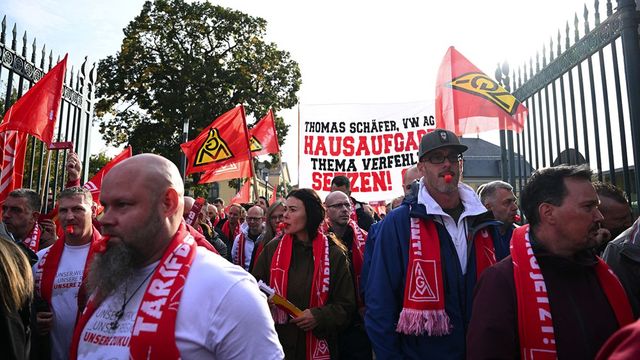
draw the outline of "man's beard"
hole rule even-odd
[[[135,250],[126,244],[121,242],[108,244],[107,251],[101,254],[95,254],[89,270],[87,282],[87,288],[90,295],[97,291],[97,295],[98,299],[103,299],[114,291],[122,284],[133,274],[136,255]]]

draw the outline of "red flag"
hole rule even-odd
[[[272,110],[269,109],[268,113],[254,125],[254,127],[249,130],[249,138],[252,155],[255,156],[266,154],[277,154],[280,150],[275,125],[275,119]]]
[[[280,176],[279,178],[279,175],[276,179],[276,181],[273,187],[273,193],[269,201],[269,204],[274,204],[277,200],[277,189],[279,185]]]
[[[41,140],[49,145],[52,140],[63,88],[63,81],[66,70],[67,54],[64,59],[53,68],[40,80],[12,105],[7,111],[0,126],[0,132],[10,130],[14,130],[28,133]]]
[[[505,130],[522,131],[527,110],[518,100],[495,81],[482,72],[454,48],[450,46],[439,68],[436,86],[436,119],[438,127],[450,130],[459,135],[498,129]]]
[[[83,188],[88,189],[91,193],[94,201],[97,205],[100,210],[101,208],[99,198],[101,187],[102,182],[105,175],[118,163],[132,156],[132,150],[131,146],[128,146],[119,154],[115,157],[94,175],[88,182],[83,185]]]
[[[182,144],[181,147],[187,158],[187,169],[186,174],[218,169],[226,165],[251,160],[245,114],[243,106],[239,106],[221,115],[216,119],[193,140]]]
[[[241,203],[246,203],[250,202],[250,194],[251,182],[251,178],[248,178],[237,194],[231,199],[230,204]]]
[[[12,131],[7,131],[0,134],[0,143],[2,146],[2,168],[0,172],[0,205],[3,204],[9,193],[14,190],[22,187],[25,154],[27,142],[27,134],[22,132]],[[1,215],[1,207],[0,212]]]
[[[212,182],[229,179],[234,179],[248,177],[252,177],[253,173],[251,165],[250,160],[245,160],[238,163],[234,163],[226,165],[214,170],[209,170],[202,174],[198,183],[199,184],[211,183]]]

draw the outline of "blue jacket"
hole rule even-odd
[[[360,288],[356,290],[358,290],[361,296],[365,301],[366,305],[365,293],[366,285],[368,276],[375,243],[376,241],[377,232],[381,225],[384,219],[374,224],[370,227],[367,237],[365,245],[365,249],[363,257],[363,263],[361,271],[360,280]]]
[[[410,240],[410,217],[429,219],[435,218],[426,213],[425,206],[417,203],[417,198],[413,197],[389,213],[375,232],[375,243],[365,290],[366,300],[365,326],[378,359],[465,359],[465,336],[471,312],[473,290],[476,280],[475,246],[469,246],[467,273],[463,275],[454,244],[445,227],[436,221],[436,226],[440,241],[445,299],[445,309],[453,326],[451,334],[444,336],[413,336],[397,333],[395,329],[403,303]],[[488,213],[469,218],[471,239],[480,228],[490,230],[497,250],[502,248],[497,227],[501,224],[489,217]],[[497,251],[496,256],[498,260],[506,256],[502,251]]]

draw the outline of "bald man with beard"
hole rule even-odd
[[[88,285],[92,296],[76,328],[70,358],[87,359],[103,358],[116,359],[143,358],[157,359],[198,358],[234,359],[247,358],[282,359],[284,355],[278,340],[265,298],[261,295],[253,278],[243,270],[230,264],[221,257],[197,245],[182,220],[184,186],[177,167],[165,158],[151,154],[141,154],[125,160],[114,167],[104,178],[100,199],[105,208],[101,221],[104,234],[109,237],[102,252],[96,256],[89,273]]]

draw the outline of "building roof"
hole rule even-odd
[[[468,150],[464,153],[464,170],[463,174],[465,179],[480,178],[485,178],[500,179],[502,175],[501,147],[479,138],[460,138],[461,143],[468,146]],[[525,174],[530,174],[533,170],[530,164],[524,160],[517,152],[515,155],[515,175],[520,176],[522,166],[521,163],[524,162],[526,169]],[[503,165],[508,167],[509,151],[507,154],[507,163]]]

